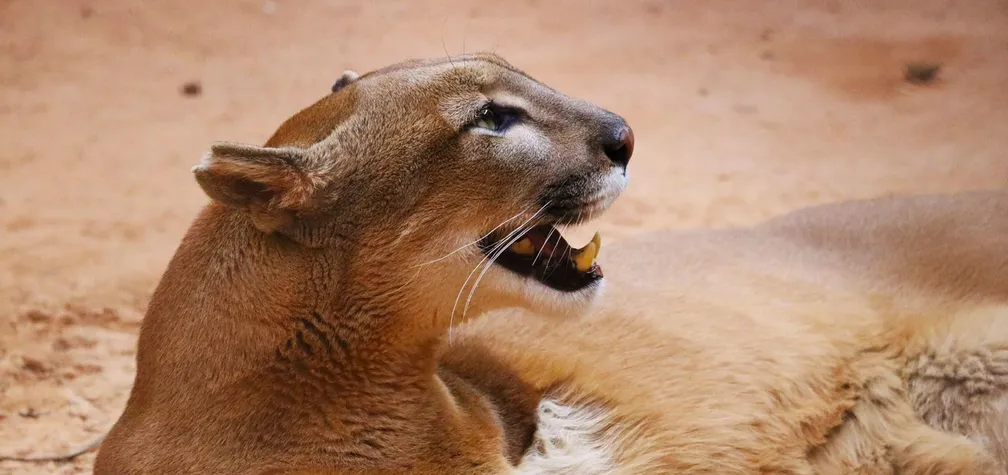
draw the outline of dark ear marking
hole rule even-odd
[[[359,78],[359,74],[351,70],[346,70],[335,82],[332,86],[331,89],[332,92],[336,92],[348,85]]]

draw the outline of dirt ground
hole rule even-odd
[[[938,192],[1008,186],[1008,3],[1002,0],[759,1],[519,0],[501,3],[453,0],[360,2],[278,0],[274,1],[0,0],[0,455],[53,454],[84,443],[106,430],[119,414],[132,381],[135,336],[149,296],[183,232],[205,199],[189,172],[212,140],[263,142],[283,119],[327,92],[332,81],[347,67],[361,72],[407,58],[492,49],[544,82],[622,114],[635,129],[637,140],[629,190],[596,226],[609,241],[651,228],[747,224],[798,207],[837,200],[913,192]],[[0,463],[0,474],[89,473],[93,454],[68,463]],[[921,86],[904,81],[905,64],[917,61],[941,64],[936,81]],[[198,81],[201,91],[182,92],[189,81]]]

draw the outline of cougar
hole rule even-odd
[[[362,75],[345,72],[327,96],[285,121],[264,146],[216,143],[193,173],[211,200],[192,225],[153,295],[138,343],[136,381],[126,408],[98,455],[96,474],[140,473],[463,474],[977,474],[1005,474],[1008,430],[1008,193],[995,191],[943,196],[897,197],[813,207],[748,228],[655,232],[608,246],[601,271],[599,235],[579,247],[569,244],[556,228],[589,221],[603,213],[624,189],[635,136],[622,117],[564,95],[536,81],[495,55],[479,54],[438,60],[410,61]]]

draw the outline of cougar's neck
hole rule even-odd
[[[469,423],[468,430],[499,434],[509,460],[516,461],[529,445],[534,428],[534,411],[540,395],[501,365],[490,352],[473,344],[457,342],[445,352],[435,310],[428,310],[411,285],[379,269],[370,275],[376,281],[358,280],[344,259],[355,259],[355,254],[307,250],[293,243],[259,232],[243,214],[212,204],[200,214],[179,247],[154,294],[140,334],[137,379],[131,399],[141,406],[178,403],[184,399],[205,398],[208,391],[260,374],[281,379],[276,386],[317,377],[327,384],[306,384],[321,391],[315,402],[325,400],[402,412],[404,417],[426,413],[467,415],[461,419],[449,418],[453,435]],[[374,399],[349,401],[342,390]]]
[[[307,248],[278,235],[267,235],[256,228],[246,214],[212,202],[199,214],[179,246],[151,300],[140,337],[141,345],[138,356],[138,378],[144,378],[166,368],[179,368],[179,377],[196,378],[211,385],[245,374],[268,363],[289,341],[303,348],[313,343],[340,349],[339,359],[368,361],[368,368],[381,365],[386,373],[400,363],[403,371],[415,371],[418,366],[433,374],[436,342],[440,335],[432,328],[433,310],[428,311],[407,277],[395,274],[396,262],[383,262],[377,250],[359,249],[359,243],[349,242],[321,248]]]
[[[272,355],[273,348],[283,335],[285,322],[293,315],[307,312],[305,287],[294,284],[307,267],[292,245],[258,232],[244,215],[217,204],[209,204],[198,216],[183,239],[152,296],[139,336],[137,378],[138,385],[158,386],[164,397],[171,397],[177,380],[197,381],[208,386],[216,386],[244,376]]]
[[[379,249],[356,248],[357,252],[351,253],[339,295],[320,300],[319,330],[326,338],[343,337],[340,350],[352,356],[346,369],[360,374],[367,372],[368,393],[383,394],[381,388],[394,388],[394,392],[381,396],[380,406],[397,400],[396,406],[407,407],[418,403],[416,416],[437,406],[451,406],[444,414],[454,414],[475,427],[452,429],[498,435],[507,460],[516,465],[531,444],[536,422],[536,410],[543,393],[524,381],[488,348],[476,341],[458,341],[448,345],[445,338],[449,323],[445,301],[454,300],[454,289],[448,293],[439,278],[442,273],[435,268],[418,269],[385,252],[392,246],[383,246]],[[410,391],[409,381],[436,382],[432,385],[419,384],[419,393]],[[326,260],[317,262],[319,276],[329,274]],[[367,361],[368,370],[357,366],[355,361]]]

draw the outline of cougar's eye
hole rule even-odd
[[[491,102],[481,109],[471,124],[471,127],[488,130],[494,132],[502,132],[512,125],[517,122],[520,116],[520,111],[513,109],[500,106]]]

